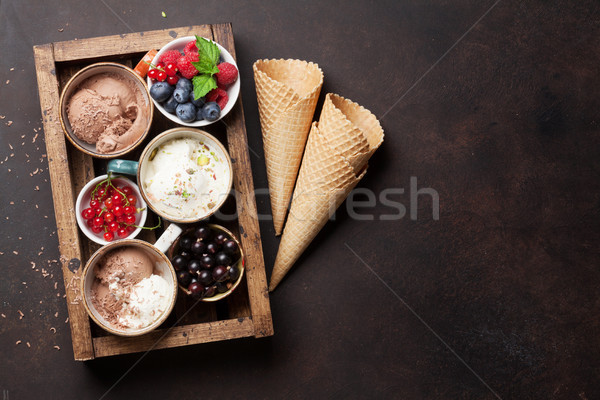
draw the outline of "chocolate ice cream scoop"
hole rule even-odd
[[[65,86],[60,101],[60,114],[61,124],[68,138],[78,149],[97,157],[107,158],[122,155],[142,142],[149,130],[153,115],[153,105],[143,80],[128,67],[115,63],[97,63],[83,69],[73,76]]]
[[[133,285],[152,275],[154,264],[146,252],[136,247],[121,247],[107,254],[99,261],[94,270],[96,277],[103,284],[110,284],[117,281],[121,284],[126,284]]]

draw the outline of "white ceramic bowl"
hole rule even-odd
[[[109,62],[103,62],[90,65],[80,70],[68,81],[63,90],[60,97],[59,102],[60,113],[59,114],[60,123],[67,138],[74,146],[85,153],[98,158],[110,158],[122,156],[132,150],[144,141],[150,129],[153,117],[154,108],[148,88],[145,84],[143,79],[131,69],[121,64]],[[67,108],[68,102],[71,97],[76,91],[79,85],[87,79],[93,76],[102,73],[108,73],[120,75],[129,81],[132,81],[142,94],[144,101],[141,107],[145,108],[147,116],[146,120],[142,121],[144,128],[142,135],[133,143],[130,146],[118,151],[110,153],[99,153],[96,149],[96,145],[85,142],[81,140],[73,133],[67,113]]]
[[[204,120],[187,123],[180,120],[177,116],[166,111],[162,105],[153,99],[152,100],[159,111],[169,119],[174,122],[183,125],[191,127],[202,127],[213,123],[221,119],[234,107],[240,92],[240,78],[238,74],[238,78],[227,90],[228,98],[228,102],[218,119],[214,121],[208,121]],[[197,39],[193,36],[187,36],[185,37],[177,38],[161,48],[153,60],[152,64],[158,63],[162,54],[167,51],[172,50],[177,50],[183,53],[184,46],[191,41],[195,41]],[[215,42],[220,49],[222,62],[227,62],[237,66],[236,62],[229,52],[219,44]],[[150,88],[154,82],[152,79],[146,77],[148,88]]]
[[[102,233],[95,234],[89,227],[81,214],[83,210],[89,207],[89,203],[91,198],[91,194],[97,184],[107,178],[107,175],[101,175],[87,183],[78,195],[76,203],[76,216],[79,227],[86,236],[91,240],[99,244],[104,245],[110,243],[105,240]],[[138,186],[130,180],[122,176],[114,176],[111,181],[119,185],[129,184],[133,189],[137,198],[136,208],[143,208],[143,210],[136,215],[136,225],[141,227],[145,223],[147,215],[147,206]],[[140,232],[142,228],[137,228],[126,238],[130,239],[136,237]],[[115,234],[115,240],[119,239]]]
[[[116,335],[125,336],[138,336],[150,332],[162,324],[167,318],[171,312],[176,301],[178,285],[175,272],[170,262],[164,253],[154,246],[144,241],[133,239],[123,239],[111,243],[102,247],[93,254],[86,264],[83,270],[81,284],[81,290],[83,294],[84,302],[84,307],[94,322],[107,331]],[[130,246],[136,247],[143,250],[154,262],[154,269],[156,273],[166,280],[169,285],[170,291],[170,296],[169,305],[163,313],[157,316],[153,323],[145,327],[137,329],[124,329],[110,324],[98,311],[95,307],[92,301],[92,288],[95,278],[94,271],[94,267],[104,255],[120,247],[128,247]]]

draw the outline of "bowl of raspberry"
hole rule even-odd
[[[213,123],[221,119],[234,107],[240,92],[240,84],[238,68],[233,57],[225,48],[209,39],[196,36],[187,36],[173,40],[159,50],[151,63],[146,78],[150,95],[156,107],[165,117],[179,124],[191,127],[202,127]]]

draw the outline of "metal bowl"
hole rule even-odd
[[[240,268],[240,275],[228,291],[221,293],[217,293],[211,297],[200,299],[204,302],[213,302],[218,301],[230,295],[239,285],[243,278],[245,267],[245,254],[240,242],[229,230],[219,225],[213,224],[205,224],[210,228],[215,231],[221,232],[227,235],[230,239],[235,241],[237,244],[240,252],[240,256],[238,260],[231,265]],[[174,242],[169,249],[167,253],[170,260],[178,253],[180,240],[185,236],[192,235],[197,226],[193,226],[186,229]],[[179,284],[179,288],[188,295],[192,293],[185,287]]]

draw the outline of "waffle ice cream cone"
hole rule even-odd
[[[317,64],[298,60],[258,60],[253,66],[262,132],[273,218],[276,234],[280,235],[294,187],[316,105],[323,82],[323,74]]]
[[[303,163],[296,187],[290,211],[278,252],[270,283],[269,290],[274,290],[281,280],[323,227],[327,221],[364,175],[366,168],[357,176],[353,168],[344,157],[332,152],[325,137],[319,133],[316,122],[311,130]]]
[[[383,141],[384,134],[380,124],[376,117],[369,111],[356,103],[335,94],[327,93],[319,121],[319,129],[326,137],[333,151],[344,156],[357,172],[361,169]]]
[[[270,292],[275,288],[334,213],[366,173],[368,159],[381,144],[384,136],[381,126],[374,115],[359,105],[338,95],[327,94],[319,122],[312,125],[294,193],[291,207],[274,266],[269,287]]]

